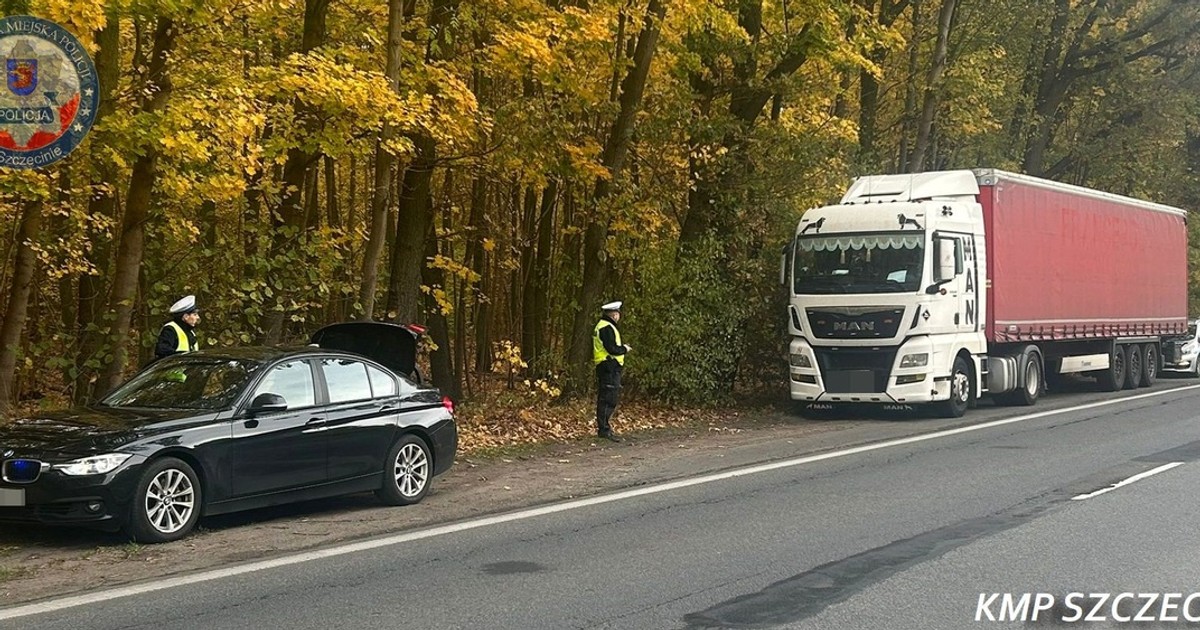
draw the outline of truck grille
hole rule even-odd
[[[809,325],[816,338],[865,339],[877,338],[886,339],[894,338],[899,330],[904,312],[904,308],[874,307],[862,307],[839,309],[806,309]]]
[[[881,393],[886,391],[889,377],[898,349],[892,348],[813,348],[824,382],[826,391],[833,393]]]

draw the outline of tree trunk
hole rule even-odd
[[[385,124],[376,148],[371,207],[370,231],[363,263],[363,275],[358,299],[362,307],[361,320],[373,319],[379,271],[387,233],[387,216],[390,185],[395,158],[387,149],[386,145],[394,138],[395,132],[391,126]],[[387,53],[385,74],[393,91],[399,93],[399,79],[401,62],[403,26],[405,19],[403,0],[388,0],[389,18],[386,49]]]
[[[108,290],[106,282],[110,266],[115,227],[106,226],[103,233],[89,230],[91,250],[88,259],[96,271],[81,274],[78,280],[75,331],[80,337],[80,351],[75,358],[76,376],[71,388],[74,402],[81,405],[91,396],[91,383],[99,376],[97,371],[107,337],[100,325]],[[113,91],[120,78],[120,20],[115,11],[109,11],[105,28],[100,31],[97,37],[98,50],[95,59],[97,76],[99,83],[98,104],[94,126],[99,127],[116,108]],[[104,223],[115,221],[117,200],[109,185],[115,180],[114,170],[107,160],[95,159],[97,173],[92,182],[92,195],[88,203],[88,215]]]
[[[484,214],[487,201],[487,184],[482,175],[478,173],[473,180],[471,188],[470,213],[468,231],[470,238],[468,258],[471,269],[480,276],[479,284],[475,291],[473,322],[475,335],[475,371],[480,374],[487,373],[491,367],[490,302],[489,293],[491,276],[488,259],[489,255],[484,245],[486,235]]]
[[[460,384],[454,379],[454,368],[452,364],[453,347],[449,335],[449,327],[446,315],[431,292],[424,297],[430,325],[430,335],[437,349],[431,352],[430,359],[432,383],[453,399],[461,398]],[[422,271],[423,281],[432,289],[445,289],[445,274],[443,269],[430,266],[423,266]],[[424,253],[427,258],[433,258],[439,254],[439,246],[434,224],[430,221],[424,241],[426,248]]]
[[[424,242],[431,220],[432,204],[431,197],[431,180],[437,164],[437,148],[433,137],[418,132],[411,137],[416,152],[412,163],[406,171],[400,199],[397,231],[392,262],[393,275],[390,282],[388,303],[390,312],[394,304],[397,322],[416,321],[420,316],[422,271],[425,265],[425,250]],[[426,62],[431,63],[447,59],[450,53],[449,27],[458,7],[458,0],[433,0],[428,19],[429,37],[426,46]],[[409,16],[415,7],[411,5],[404,9]]]
[[[908,172],[918,172],[922,170],[929,147],[931,131],[936,113],[941,86],[941,80],[946,68],[950,33],[956,8],[956,0],[943,0],[939,12],[937,37],[934,54],[925,83],[924,103],[920,120],[918,124],[916,140],[908,167]]]
[[[542,374],[548,373],[550,369],[549,353],[546,342],[546,330],[550,319],[549,314],[550,289],[551,281],[550,274],[558,188],[558,180],[552,179],[543,191],[537,229],[537,253],[534,261],[532,295],[526,293],[525,300],[532,305],[532,317],[527,317],[526,325],[533,329],[532,346],[528,349],[529,363]]]
[[[16,401],[16,392],[14,387],[17,357],[27,317],[34,272],[37,262],[36,242],[40,235],[44,204],[40,201],[24,201],[17,238],[17,249],[12,279],[3,321],[0,325],[0,417],[5,416]]]
[[[306,209],[303,204],[305,187],[310,167],[320,156],[316,153],[297,146],[288,149],[280,183],[282,188],[277,218],[273,222],[271,257],[273,265],[266,278],[266,283],[275,289],[265,316],[259,342],[265,345],[274,345],[281,341],[285,316],[284,309],[294,292],[296,280],[292,277],[300,261],[281,262],[282,255],[290,252],[304,255],[306,251],[305,232],[308,226]],[[308,53],[323,45],[327,38],[326,22],[329,0],[306,0],[300,54]],[[297,99],[294,108],[301,125],[312,131],[319,123],[315,111]]]
[[[641,105],[643,93],[666,10],[663,0],[650,0],[633,56],[633,65],[622,82],[618,114],[611,126],[602,156],[602,165],[608,172],[608,176],[597,178],[590,203],[593,214],[588,223],[584,241],[583,275],[577,308],[572,329],[572,342],[569,358],[576,387],[584,381],[590,361],[591,331],[605,284],[606,256],[605,246],[608,232],[609,218],[603,215],[603,205],[623,167],[632,135],[635,116]]]
[[[158,142],[148,142],[133,166],[118,246],[116,262],[108,309],[114,318],[109,340],[112,356],[107,365],[103,367],[93,389],[92,396],[99,396],[114,388],[121,380],[126,366],[128,342],[144,249],[145,224],[148,219],[153,190],[157,177]],[[168,68],[169,58],[173,50],[177,31],[171,18],[160,17],[157,21],[147,77],[146,99],[140,108],[147,113],[158,113],[166,108],[172,89]]]
[[[517,227],[521,245],[520,282],[513,290],[514,308],[520,315],[519,320],[522,357],[529,363],[534,342],[532,333],[536,327],[533,296],[535,278],[533,270],[537,244],[537,231],[538,193],[534,186],[526,186],[525,191],[521,224]]]
[[[419,321],[421,314],[421,281],[425,260],[426,248],[424,243],[430,223],[431,181],[436,158],[434,141],[430,137],[422,136],[415,139],[416,155],[413,162],[404,172],[399,199],[397,226],[392,254],[392,272],[388,295],[387,311],[395,314],[395,320],[402,323]]]
[[[325,156],[324,163],[324,181],[326,202],[327,224],[333,230],[341,230],[343,226],[338,199],[338,192],[336,174],[336,161],[329,156]]]
[[[913,130],[917,123],[917,98],[918,94],[917,77],[919,69],[920,55],[921,15],[921,0],[913,0],[912,5],[911,35],[909,43],[908,78],[905,83],[905,99],[899,152],[896,164],[896,172],[902,172],[909,162],[911,154],[911,144],[913,136]]]

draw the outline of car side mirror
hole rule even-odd
[[[254,398],[248,410],[252,414],[270,413],[284,411],[288,408],[286,401],[281,395],[269,392],[260,394]]]

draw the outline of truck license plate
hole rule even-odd
[[[0,507],[21,507],[25,506],[25,489],[21,488],[12,489],[8,488],[0,488]]]
[[[827,391],[837,393],[862,393],[875,391],[875,381],[874,372],[870,370],[842,370],[830,372],[826,378]]]

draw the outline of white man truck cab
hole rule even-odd
[[[1186,231],[1181,210],[1058,183],[991,170],[907,174],[857,178],[838,204],[809,210],[802,217],[782,261],[780,279],[789,289],[789,381],[791,398],[811,411],[851,402],[903,407],[931,403],[945,416],[960,417],[977,398],[987,393],[1007,404],[1033,404],[1044,390],[1047,373],[1083,372],[1097,377],[1108,390],[1151,383],[1160,365],[1160,335],[1182,333],[1186,324]],[[1168,264],[1170,277],[1151,289],[1138,287],[1134,279],[1109,281],[1115,291],[1130,291],[1117,299],[1104,299],[1080,276],[1109,270],[1103,252],[1088,249],[1118,237],[1124,251],[1157,250],[1120,263],[1140,268]],[[1126,299],[1137,299],[1156,290],[1154,303],[1128,306]]]

